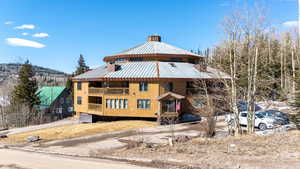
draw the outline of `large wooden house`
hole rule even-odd
[[[187,111],[185,103],[186,97],[194,90],[190,84],[195,79],[213,79],[226,77],[227,75],[205,65],[205,57],[196,54],[173,46],[162,42],[160,36],[149,36],[146,42],[142,44],[111,56],[103,57],[106,64],[95,69],[89,71],[73,78],[74,86],[74,107],[77,115],[118,116],[125,117],[145,117],[154,118],[161,117],[168,114],[178,115]]]

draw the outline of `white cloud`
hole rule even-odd
[[[29,33],[25,32],[23,32],[22,35],[25,36],[29,35]]]
[[[16,26],[15,29],[35,29],[35,25],[29,24],[22,24],[24,25]]]
[[[282,25],[286,27],[297,27],[298,26],[298,22],[296,21],[287,21],[282,24]]]
[[[45,46],[44,44],[37,42],[24,39],[16,38],[7,38],[6,41],[7,44],[13,46],[22,46],[27,47],[40,48],[44,48]]]
[[[4,24],[9,25],[9,24],[13,24],[15,22],[11,21],[8,21],[4,22]]]
[[[49,34],[47,33],[38,33],[34,34],[31,36],[40,38],[49,37]]]

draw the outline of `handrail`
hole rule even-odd
[[[101,113],[102,109],[102,104],[88,103],[88,108],[89,110],[100,111]]]

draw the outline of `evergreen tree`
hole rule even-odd
[[[86,64],[84,58],[82,54],[81,53],[78,61],[78,65],[75,72],[75,75],[78,75],[84,73],[89,70],[89,68]]]
[[[34,74],[32,66],[29,62],[28,60],[27,60],[20,70],[18,75],[19,75],[18,79],[18,83],[14,88],[13,92],[12,97],[13,104],[25,104],[30,110],[31,111],[34,107],[36,105],[40,104],[40,102],[39,98],[37,94],[38,87],[35,77],[34,79]]]

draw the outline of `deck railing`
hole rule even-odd
[[[129,94],[129,88],[89,88],[89,94],[127,94],[125,95]]]
[[[102,109],[102,104],[98,104],[90,103],[88,105],[88,109],[91,110],[96,111],[100,111],[101,113]]]

